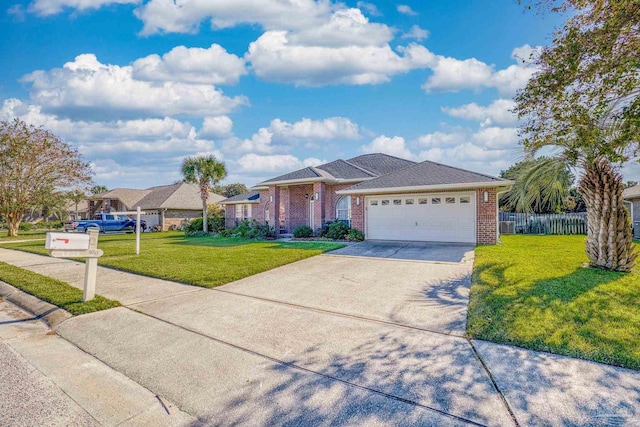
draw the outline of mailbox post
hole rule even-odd
[[[72,233],[47,233],[45,248],[49,250],[50,256],[64,258],[86,258],[85,265],[85,271],[83,297],[84,302],[91,300],[95,297],[95,288],[97,273],[97,258],[103,255],[103,251],[97,248],[99,231],[96,227],[88,231],[88,234]]]

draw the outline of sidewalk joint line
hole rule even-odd
[[[515,414],[509,404],[506,398],[501,390],[498,385],[492,374],[470,339],[468,338],[466,339],[472,350],[476,358],[478,359],[489,378],[499,396],[507,410],[512,419],[514,423],[515,427],[521,427]]]
[[[421,403],[413,401],[409,399],[397,396],[381,391],[360,385],[307,368],[303,367],[291,362],[287,362],[274,357],[263,354],[220,339],[209,336],[205,334],[180,325],[175,324],[150,314],[144,313],[144,315],[170,325],[205,338],[236,349],[271,361],[275,363],[303,371],[315,375],[345,384],[345,385],[386,397],[387,398],[435,412],[447,417],[470,424],[481,427],[486,427],[485,425],[454,414],[451,414],[439,409],[431,407]]]
[[[396,323],[389,321],[351,314],[313,307],[261,297],[244,294],[216,288],[212,288],[211,291],[219,292],[242,297],[288,306],[304,310],[307,310],[346,318],[350,318],[368,322],[378,323],[405,329],[409,329],[441,335],[456,338],[465,339],[464,335],[460,335],[453,333],[437,331],[404,324]]]

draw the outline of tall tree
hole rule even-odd
[[[51,199],[57,191],[77,185],[88,184],[91,180],[91,170],[88,163],[84,163],[77,150],[71,147],[56,136],[41,127],[37,128],[15,118],[12,122],[0,121],[0,215],[4,217],[7,223],[9,236],[17,236],[19,224],[27,210],[41,207],[43,200]]]
[[[203,231],[207,233],[207,203],[210,193],[210,188],[218,184],[221,180],[225,178],[227,173],[224,163],[220,161],[213,155],[208,156],[188,157],[183,161],[181,170],[185,182],[199,185],[202,202],[203,218]]]
[[[578,188],[584,200],[589,220],[587,250],[591,265],[619,271],[631,271],[635,261],[629,215],[622,200],[622,177],[617,168],[621,163],[638,159],[640,152],[640,43],[640,2],[628,0],[537,0],[533,2],[556,11],[571,11],[571,16],[554,35],[552,45],[543,49],[535,59],[540,69],[516,97],[516,112],[523,123],[521,135],[525,150],[531,157],[549,146],[557,149],[556,160],[583,172]]]
[[[218,185],[214,188],[214,192],[223,195],[228,198],[237,195],[246,193],[248,190],[245,184],[239,183],[232,183],[225,185]]]

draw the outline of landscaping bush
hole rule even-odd
[[[243,239],[256,240],[262,240],[275,237],[275,230],[271,228],[266,224],[261,224],[254,220],[249,221],[244,219],[235,229],[230,230],[232,235],[239,237]]]
[[[313,231],[310,227],[305,225],[302,225],[297,227],[293,230],[293,234],[295,238],[308,238],[313,236]]]
[[[328,230],[330,225],[333,224],[333,221],[327,221],[320,227],[316,230],[316,236],[321,237],[327,237]]]
[[[185,233],[191,237],[192,233],[202,232],[203,224],[203,218],[199,217],[191,221],[185,228]],[[218,233],[224,226],[224,217],[221,222],[219,217],[208,217],[207,222],[208,227],[208,231],[212,233]]]
[[[326,236],[331,239],[338,240],[344,239],[349,231],[349,227],[341,221],[337,221],[330,224],[327,231]]]
[[[18,230],[21,231],[29,231],[33,230],[34,226],[32,223],[26,222],[21,222],[19,225]]]
[[[357,241],[355,242],[363,241],[365,237],[363,233],[356,229],[355,228],[351,228],[344,238],[349,241]]]

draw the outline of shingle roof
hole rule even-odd
[[[355,157],[346,161],[341,159],[336,160],[325,164],[314,167],[308,167],[264,181],[259,184],[267,184],[275,182],[286,181],[325,178],[340,180],[355,179],[369,179],[373,177],[380,176],[411,165],[416,164],[414,162],[379,153],[375,153]]]
[[[374,153],[358,156],[346,161],[350,163],[365,169],[370,172],[371,172],[377,176],[382,176],[403,168],[416,164],[415,162],[381,153]]]
[[[250,192],[243,193],[220,201],[220,204],[226,204],[244,202],[254,202],[259,200],[259,191],[248,191]]]
[[[424,161],[377,178],[357,184],[346,189],[346,191],[382,189],[408,187],[415,187],[445,185],[478,183],[499,184],[508,183],[509,181],[495,177],[466,170],[433,162],[429,161]]]
[[[630,187],[624,190],[623,193],[623,197],[627,199],[631,199],[640,198],[640,185],[635,185],[637,186]]]
[[[340,179],[356,179],[360,178],[365,179],[377,176],[353,165],[343,160],[339,159],[332,162],[315,167],[325,171],[335,178]]]
[[[200,194],[199,186],[193,184],[183,183],[177,183],[175,184],[153,187],[143,190],[119,188],[114,189],[99,196],[102,199],[118,199],[125,205],[126,210],[132,210],[139,206],[143,209],[173,209],[196,210],[202,209],[202,204]],[[225,198],[215,193],[210,193],[208,203],[218,203]]]
[[[264,181],[264,183],[281,181],[318,178],[323,176],[315,168],[309,167],[305,167],[307,168],[302,169],[289,173]]]
[[[102,199],[118,199],[125,205],[127,209],[133,209],[138,203],[143,198],[150,193],[150,189],[141,190],[141,189],[116,188],[95,197]]]

